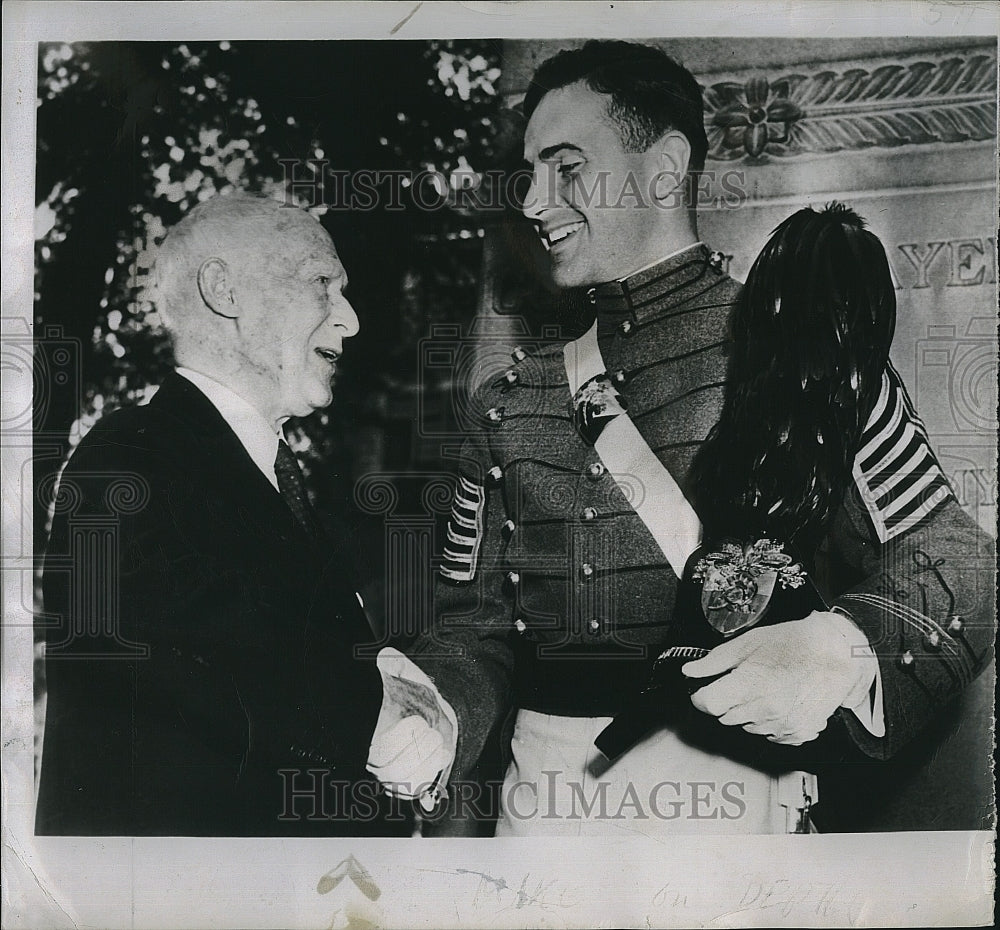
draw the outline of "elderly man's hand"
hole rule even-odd
[[[831,612],[812,612],[807,618],[751,630],[713,649],[706,657],[683,665],[682,672],[692,678],[723,676],[693,693],[692,702],[696,708],[719,719],[725,725],[737,726],[777,743],[797,745],[816,739],[833,713],[841,706],[854,707],[864,700],[873,680],[871,666],[853,653],[852,644],[857,640],[858,630],[846,616]]]

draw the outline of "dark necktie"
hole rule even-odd
[[[279,440],[274,469],[281,495],[302,527],[312,539],[319,540],[321,533],[319,522],[308,498],[302,474],[297,460],[284,440]]]

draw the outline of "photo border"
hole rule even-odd
[[[3,645],[3,874],[6,927],[379,927],[684,926],[950,926],[992,924],[995,836],[991,832],[752,837],[675,837],[666,845],[648,839],[454,840],[95,838],[33,837],[32,624],[21,603],[21,577],[32,569],[30,440],[5,437],[2,446],[4,610]],[[466,37],[557,38],[573,36],[902,36],[998,35],[998,6],[988,2],[846,2],[486,3],[234,2],[95,3],[11,2],[3,6],[3,343],[30,335],[32,321],[35,103],[38,41],[383,39]],[[31,376],[4,381],[3,421],[31,407]],[[378,893],[363,887],[358,875],[368,874]]]

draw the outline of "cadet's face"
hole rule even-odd
[[[357,334],[360,322],[344,294],[348,278],[330,237],[320,224],[304,214],[288,213],[259,229],[248,244],[237,292],[240,310],[239,327],[242,354],[256,381],[272,419],[306,415],[331,403],[336,361],[343,350],[343,340]]]
[[[653,149],[645,153],[627,153],[606,111],[608,97],[594,92],[580,82],[545,94],[526,127],[524,157],[533,175],[522,210],[533,221],[549,254],[553,279],[561,287],[589,286],[625,276],[658,257],[658,208],[650,197],[661,165]]]

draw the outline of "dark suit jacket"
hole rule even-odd
[[[218,411],[192,383],[172,373],[148,406],[119,410],[102,419],[82,440],[64,470],[44,571],[47,706],[36,827],[39,834],[116,835],[355,835],[393,831],[378,814],[378,788],[363,771],[383,692],[373,659],[355,657],[354,648],[373,639],[335,544],[319,545],[304,533],[277,491],[261,473]]]

